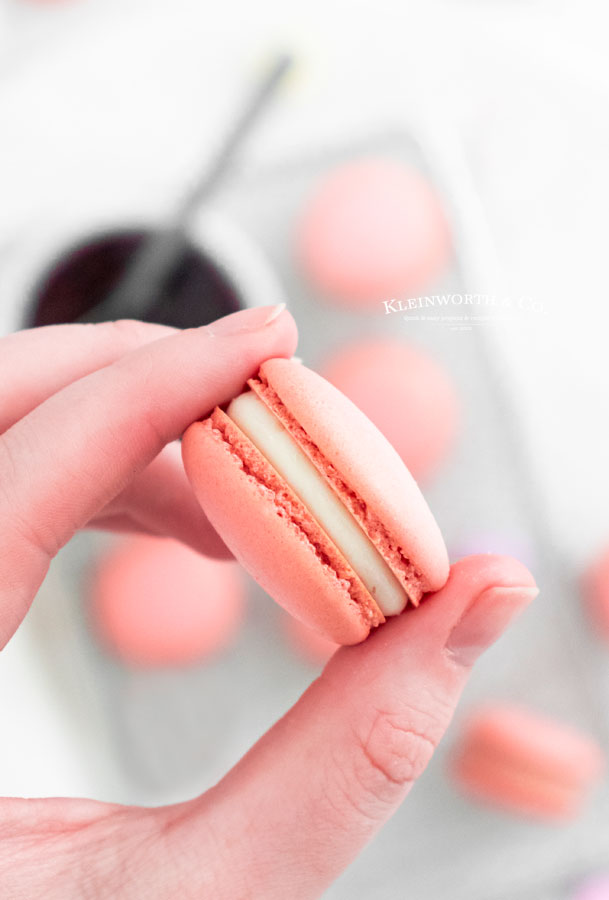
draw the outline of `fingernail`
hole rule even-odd
[[[498,639],[507,627],[529,604],[539,593],[537,586],[494,586],[483,591],[471,604],[451,631],[445,648],[456,663],[465,666],[471,666],[484,651]]]
[[[257,307],[233,313],[214,322],[206,328],[207,333],[213,336],[230,336],[259,330],[273,322],[286,308],[286,304],[282,303],[273,306]]]

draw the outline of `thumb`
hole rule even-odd
[[[192,853],[184,856],[196,860],[202,846],[212,833],[218,858],[231,856],[231,865],[216,868],[216,896],[264,896],[267,900],[289,896],[297,900],[317,897],[343,870],[400,804],[415,779],[420,776],[446,729],[475,658],[498,638],[508,624],[538,593],[530,572],[513,559],[485,555],[465,559],[453,566],[447,585],[418,608],[388,622],[359,646],[341,648],[295,706],[282,718],[211,792],[181,809],[178,831],[181,850],[192,843]]]

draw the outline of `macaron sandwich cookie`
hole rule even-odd
[[[243,566],[275,600],[297,618],[338,644],[355,644],[365,639],[371,629],[410,606],[417,606],[425,593],[440,589],[448,577],[448,556],[440,531],[418,487],[397,453],[366,416],[330,383],[295,360],[273,359],[266,361],[237,398],[187,429],[182,444],[185,468],[199,501],[214,527]]]
[[[452,754],[451,767],[453,776],[464,791],[481,800],[525,817],[557,822],[573,819],[580,811],[588,794],[604,770],[604,753],[592,737],[567,724],[541,715],[527,707],[497,704],[477,711],[471,715]]]

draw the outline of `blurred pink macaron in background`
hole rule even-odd
[[[471,715],[465,725],[460,739],[452,753],[451,770],[453,777],[464,791],[478,799],[526,817],[558,822],[572,819],[580,812],[587,795],[602,774],[605,762],[602,750],[593,738],[569,725],[544,716],[523,706],[497,705],[482,709]]]
[[[364,412],[391,443],[417,480],[423,480],[432,474],[447,456],[455,442],[459,421],[459,404],[456,388],[448,372],[427,352],[401,340],[380,337],[362,340],[345,345],[327,359],[321,373]]]
[[[90,586],[90,614],[95,631],[102,642],[111,652],[129,664],[154,667],[187,665],[203,660],[227,647],[233,640],[243,620],[245,609],[245,584],[236,562],[213,560],[202,556],[174,540],[148,536],[136,536],[125,539],[98,561]]]
[[[436,282],[446,269],[451,255],[451,242],[448,224],[438,195],[426,177],[414,167],[396,159],[381,157],[367,157],[344,164],[330,172],[320,183],[303,212],[296,236],[296,252],[306,274],[321,291],[341,304],[358,308],[376,307],[380,302],[422,290]]]
[[[582,590],[584,602],[596,633],[604,641],[609,642],[609,546],[597,556],[585,572],[582,581]]]
[[[578,885],[572,896],[572,900],[609,900],[609,874],[597,874],[586,879]]]

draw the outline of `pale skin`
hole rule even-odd
[[[420,606],[390,621],[359,646],[340,649],[297,703],[218,784],[201,796],[170,807],[150,809],[63,798],[0,800],[0,898],[147,898],[238,900],[248,898],[318,898],[393,813],[422,772],[445,731],[476,656],[497,637],[534,594],[532,577],[522,565],[510,558],[486,556],[466,559],[454,566],[447,585]],[[136,322],[59,326],[21,332],[0,340],[0,646],[4,646],[19,626],[45,576],[50,560],[78,529],[92,527],[170,535],[212,557],[231,555],[195,501],[173,443],[193,421],[236,394],[265,358],[294,354],[297,330],[289,314],[267,308],[242,312],[209,327],[181,332]]]

